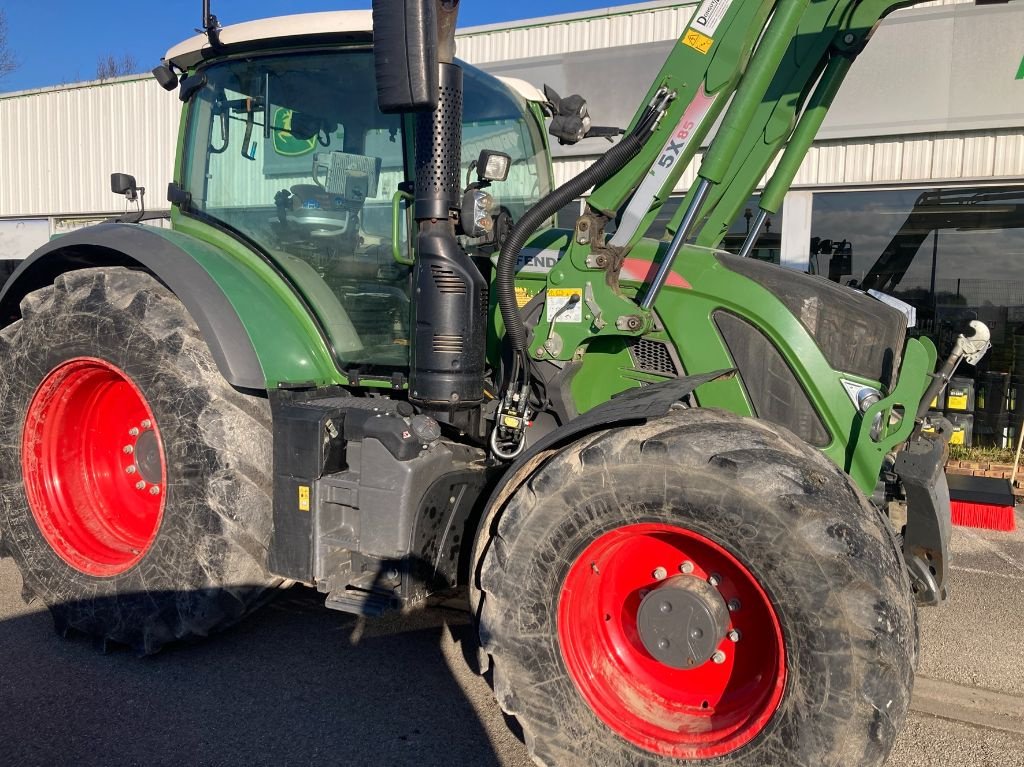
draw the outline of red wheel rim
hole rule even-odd
[[[165,491],[165,467],[162,443],[153,412],[141,391],[123,370],[102,359],[79,357],[58,365],[41,381],[28,407],[22,441],[22,471],[29,507],[43,538],[66,563],[88,575],[111,576],[123,573],[139,562],[153,544],[163,515]]]
[[[628,741],[651,752],[679,759],[702,759],[728,754],[750,742],[769,723],[782,697],[787,673],[781,625],[770,599],[751,572],[731,552],[696,532],[665,524],[645,523],[622,527],[600,536],[574,561],[566,577],[558,606],[558,639],[569,674],[586,703],[605,724]],[[643,596],[665,578],[683,574],[712,581],[729,606],[728,631],[717,647],[724,655],[691,669],[680,669],[659,662],[647,650],[641,640],[636,616]]]

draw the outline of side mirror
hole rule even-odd
[[[160,64],[152,70],[153,76],[164,89],[168,91],[172,91],[176,89],[178,85],[178,78],[168,64]]]
[[[110,187],[112,193],[126,196],[129,200],[133,201],[137,198],[138,188],[135,177],[131,175],[123,173],[112,173],[110,176]]]
[[[436,108],[439,97],[439,72],[438,39],[435,0],[372,0],[375,65],[379,109],[385,113],[430,111]]]
[[[136,179],[131,174],[117,173],[112,173],[110,177],[110,190],[115,194],[123,195],[130,202],[138,202],[139,209],[137,214],[132,214],[133,218],[122,218],[116,220],[123,221],[131,221],[135,223],[142,221],[145,216],[145,209],[144,200],[145,188],[137,186]]]

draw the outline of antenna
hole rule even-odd
[[[210,0],[203,0],[203,10],[202,29],[206,34],[212,47],[216,48],[220,45],[219,32],[220,28],[220,24],[216,16],[211,11],[211,4]]]

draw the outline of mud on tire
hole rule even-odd
[[[241,394],[223,380],[197,327],[175,296],[148,274],[123,268],[94,268],[60,275],[53,285],[30,293],[21,303],[22,318],[0,332],[0,347],[5,363],[0,372],[0,549],[14,558],[23,576],[25,598],[38,597],[50,607],[58,631],[77,630],[105,642],[125,643],[140,652],[153,653],[168,641],[199,637],[231,625],[257,606],[282,581],[264,570],[271,527],[271,438],[269,405],[263,398]],[[31,508],[22,474],[24,448],[61,456],[60,429],[26,436],[26,418],[41,382],[54,381],[54,371],[76,366],[101,373],[108,368],[132,385],[153,415],[162,445],[162,485],[151,490],[165,493],[160,514],[140,558],[120,554],[116,566],[79,558],[73,545],[64,545],[58,533],[42,534],[39,520],[60,529],[55,512]],[[69,434],[71,449],[81,455],[99,450],[92,441]],[[114,484],[105,497],[118,504],[133,503]],[[62,478],[70,481],[76,466],[72,461]],[[92,509],[89,525],[103,515]],[[89,465],[115,460],[101,457]]]
[[[906,572],[888,524],[829,460],[782,428],[715,410],[693,409],[639,426],[590,435],[567,447],[541,467],[490,522],[488,542],[476,570],[480,591],[479,626],[482,651],[490,656],[495,694],[503,710],[519,719],[534,759],[543,765],[704,765],[750,767],[882,766],[907,711],[916,661],[916,612]],[[662,557],[666,541],[697,554],[695,575],[711,580],[699,560],[703,555],[725,566],[736,580],[746,571],[762,590],[761,623],[776,615],[784,666],[780,696],[741,697],[738,686],[724,686],[711,660],[694,671],[664,667],[665,678],[692,680],[672,692],[630,697],[618,688],[638,689],[632,678],[603,671],[625,652],[641,680],[652,659],[628,629],[613,642],[579,604],[590,576],[604,589],[618,587],[609,572],[664,565],[676,575],[690,567]],[[740,653],[770,676],[773,664],[758,659],[771,652],[773,632],[762,626],[756,644],[745,633],[734,646],[725,638],[721,647],[737,655],[720,668],[741,669]],[[666,575],[655,571],[638,595],[620,601],[624,615]],[[595,592],[593,607],[614,625],[615,608],[599,604],[603,592]],[[765,709],[748,721],[738,714],[737,703]],[[717,708],[733,704],[730,722],[716,722]],[[758,673],[747,675],[746,688],[760,683]],[[663,681],[657,670],[649,677],[654,688]],[[659,552],[650,562],[641,561],[647,550]],[[581,673],[581,657],[595,661]],[[634,548],[618,548],[620,535]],[[686,707],[692,691],[700,703]]]

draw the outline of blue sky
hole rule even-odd
[[[134,57],[139,67],[147,71],[158,63],[162,54],[175,43],[192,35],[201,18],[201,0],[50,0],[44,3],[27,0],[0,0],[0,8],[5,10],[8,23],[8,43],[22,64],[17,71],[0,81],[0,92],[25,89],[91,79],[95,76],[97,58],[111,54],[118,58],[128,54]],[[486,2],[482,0],[463,0],[460,9],[460,27],[627,4],[627,0],[616,2],[596,0],[518,0],[514,2]],[[294,13],[368,8],[371,0],[292,0],[286,3],[279,0],[212,0],[213,11],[225,25],[250,19]]]

